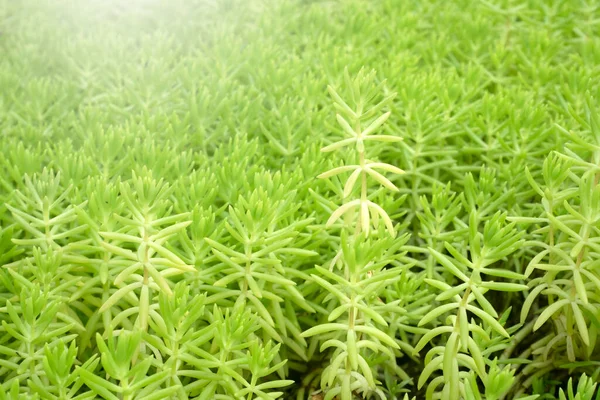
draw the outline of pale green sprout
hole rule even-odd
[[[16,190],[14,194],[16,206],[6,204],[7,209],[12,213],[15,220],[18,224],[28,235],[23,238],[13,238],[12,241],[16,244],[27,248],[38,247],[44,251],[51,249],[60,251],[67,246],[73,246],[81,233],[87,229],[86,225],[71,227],[70,224],[77,219],[76,209],[85,205],[86,201],[76,206],[70,205],[65,206],[66,200],[73,188],[73,185],[63,186],[60,173],[44,168],[40,174],[35,174],[31,177],[27,175],[23,176],[25,191]],[[10,267],[16,264],[5,264],[5,267]]]
[[[388,96],[372,108],[365,110],[366,105],[377,95],[383,84],[365,91],[363,86],[370,87],[374,78],[374,72],[366,74],[362,69],[355,79],[351,81],[346,70],[346,83],[356,106],[353,110],[330,85],[328,89],[336,108],[341,113],[336,115],[337,120],[347,138],[325,147],[320,151],[327,152],[354,144],[358,155],[358,164],[338,167],[319,175],[322,179],[352,171],[344,187],[343,194],[344,200],[349,197],[360,179],[360,198],[348,201],[333,212],[325,226],[330,227],[340,218],[345,217],[346,227],[350,228],[356,222],[352,236],[342,229],[341,249],[332,261],[331,266],[341,262],[344,276],[340,276],[329,269],[317,266],[317,274],[312,274],[312,279],[331,294],[330,299],[339,304],[328,316],[328,322],[317,325],[303,332],[302,337],[322,336],[321,353],[333,348],[330,364],[322,371],[321,388],[325,393],[324,400],[336,399],[351,400],[355,393],[372,394],[382,399],[386,399],[374,373],[377,369],[367,361],[367,353],[382,353],[393,362],[395,355],[393,351],[401,349],[395,339],[379,327],[388,325],[377,305],[378,293],[387,285],[399,279],[406,270],[399,266],[382,271],[383,267],[395,258],[388,253],[378,254],[387,245],[389,250],[396,249],[405,242],[400,239],[395,242],[396,234],[392,220],[383,208],[368,198],[368,180],[369,176],[388,189],[397,192],[398,188],[377,169],[401,175],[403,170],[389,164],[366,159],[364,141],[396,142],[402,139],[393,136],[371,135],[379,129],[390,116],[388,112],[372,120],[395,96]],[[373,243],[368,240],[373,225],[375,233],[381,232],[379,220],[382,220],[389,235],[388,239]],[[393,312],[404,312],[401,307],[393,305]],[[367,129],[360,128],[367,121]],[[351,120],[350,124],[342,114]],[[354,215],[358,215],[357,222]]]
[[[390,180],[380,173],[378,169],[395,174],[400,175],[405,172],[401,169],[387,163],[371,161],[366,158],[365,141],[394,142],[402,141],[402,138],[388,135],[371,135],[380,129],[392,113],[387,112],[374,119],[378,112],[391,102],[395,95],[390,95],[371,108],[366,109],[369,100],[373,99],[384,83],[384,81],[374,89],[369,89],[364,95],[361,91],[361,86],[371,83],[374,78],[374,72],[366,73],[362,69],[355,79],[351,81],[346,70],[346,84],[351,90],[351,96],[355,102],[355,109],[351,108],[340,96],[333,87],[328,86],[328,90],[334,101],[334,105],[340,113],[335,116],[345,136],[349,137],[322,148],[322,152],[330,152],[346,146],[354,145],[358,156],[359,164],[337,167],[319,175],[318,178],[325,179],[340,174],[352,171],[344,187],[343,193],[344,199],[349,198],[358,181],[360,188],[360,198],[347,202],[334,211],[325,226],[330,227],[339,219],[345,215],[349,217],[352,224],[353,214],[358,216],[356,232],[365,232],[368,236],[372,224],[376,232],[379,227],[379,219],[381,218],[389,234],[394,237],[395,232],[392,220],[382,207],[368,199],[368,186],[367,177],[371,177],[380,184],[390,190],[397,192],[398,188]],[[363,128],[366,121],[367,127]],[[351,214],[356,209],[357,213]],[[350,119],[349,123],[346,118]]]
[[[597,382],[594,382],[593,378],[585,375],[587,374],[582,374],[579,379],[576,388],[573,383],[573,378],[569,379],[567,388],[566,392],[561,388],[559,392],[559,400],[596,400],[600,398],[600,390],[596,391],[597,386]],[[594,393],[596,395],[594,398]]]
[[[172,292],[168,278],[188,272],[196,272],[194,266],[186,264],[181,258],[166,246],[167,242],[190,226],[189,213],[178,214],[165,217],[159,217],[166,206],[165,200],[170,188],[162,182],[157,182],[149,177],[138,177],[134,175],[133,189],[129,184],[121,184],[121,192],[130,213],[127,217],[115,216],[127,229],[123,232],[100,232],[101,237],[111,242],[103,242],[102,246],[115,256],[109,262],[115,270],[113,284],[119,288],[101,306],[99,312],[105,312],[117,304],[121,299],[135,297],[139,289],[138,304],[121,313],[119,318],[136,313],[139,328],[143,331],[147,330],[153,291],[161,291],[171,296]],[[134,244],[135,252],[126,248],[125,243]]]
[[[459,284],[453,287],[447,283],[433,279],[424,279],[428,284],[442,291],[437,297],[436,301],[447,302],[426,313],[418,324],[421,326],[439,320],[448,313],[454,313],[445,325],[438,326],[424,334],[416,346],[414,351],[419,351],[439,335],[449,334],[445,347],[435,347],[428,352],[425,366],[418,382],[418,387],[422,387],[437,368],[443,371],[443,379],[435,378],[428,386],[427,399],[433,398],[433,393],[438,384],[443,384],[443,396],[449,400],[459,400],[461,391],[466,390],[460,376],[460,367],[465,367],[476,374],[486,387],[496,384],[488,374],[482,350],[476,340],[481,328],[469,321],[467,311],[477,317],[494,332],[509,339],[509,334],[498,320],[499,315],[485,295],[490,290],[509,292],[527,290],[527,285],[508,282],[497,282],[483,278],[482,275],[513,280],[523,280],[524,276],[515,272],[489,267],[494,263],[515,251],[522,242],[522,233],[516,232],[515,223],[505,224],[506,216],[498,213],[485,223],[483,233],[478,232],[477,227],[478,223],[475,209],[470,213],[469,238],[470,260],[453,246],[446,242],[445,246],[452,258],[445,255],[432,248],[429,249],[433,257],[452,275],[458,279]]]
[[[559,128],[570,142],[563,151],[551,154],[543,161],[542,172],[543,184],[538,183],[528,170],[527,177],[529,183],[541,200],[540,215],[529,219],[514,218],[522,223],[539,225],[544,236],[532,243],[541,250],[530,261],[525,272],[526,276],[534,276],[529,282],[530,292],[523,304],[520,317],[522,322],[527,321],[530,314],[534,314],[534,320],[527,326],[532,332],[539,331],[546,332],[535,353],[539,355],[529,366],[523,369],[523,375],[549,371],[553,366],[549,360],[555,357],[568,365],[577,365],[578,360],[592,359],[596,350],[599,330],[597,323],[600,312],[600,300],[597,294],[600,289],[600,278],[597,267],[597,253],[600,248],[600,238],[597,227],[600,216],[600,189],[597,163],[600,158],[599,140],[600,136],[600,119],[594,108],[591,97],[587,97],[585,104],[585,118],[577,114],[572,107],[566,107],[571,117],[578,121],[587,133],[587,137]],[[536,307],[536,300],[543,295],[547,300],[547,305]],[[541,271],[543,275],[535,277],[535,270]]]
[[[161,389],[160,387],[170,374],[168,370],[152,374],[148,373],[153,361],[152,357],[148,357],[140,361],[136,361],[137,356],[141,342],[141,331],[131,332],[123,330],[116,339],[112,337],[105,343],[102,337],[98,334],[96,338],[101,354],[101,363],[105,372],[111,379],[104,378],[85,368],[78,368],[79,375],[87,386],[106,400],[158,400],[167,398],[178,391],[177,385]],[[118,383],[112,383],[112,378]]]

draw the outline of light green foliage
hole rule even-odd
[[[513,252],[522,243],[513,223],[505,226],[505,216],[498,213],[486,222],[482,233],[478,230],[477,213],[475,209],[470,213],[468,242],[469,259],[446,241],[446,248],[452,258],[430,248],[433,256],[453,278],[455,286],[435,279],[425,279],[426,283],[442,291],[436,298],[442,305],[428,312],[419,322],[419,326],[427,324],[446,314],[450,314],[447,324],[438,326],[424,334],[414,350],[419,351],[438,335],[449,334],[445,347],[434,347],[425,355],[428,361],[418,381],[421,387],[436,369],[441,369],[443,374],[443,398],[459,400],[461,391],[466,395],[467,387],[460,388],[460,368],[465,367],[478,375],[486,387],[492,387],[491,392],[499,397],[509,389],[510,385],[498,385],[493,377],[489,377],[483,351],[487,349],[493,335],[499,335],[509,339],[509,334],[498,320],[499,316],[494,307],[486,297],[488,291],[512,292],[525,290],[527,286],[517,283],[497,281],[503,278],[510,280],[519,280],[525,278],[520,274],[502,269],[490,268],[490,266]],[[476,324],[474,320],[469,321],[469,313],[484,324]],[[432,397],[434,384],[429,386],[428,397]]]
[[[136,399],[461,400],[600,400],[600,102],[600,5],[593,1],[507,0],[347,0],[110,0],[0,1],[0,400]]]
[[[566,392],[562,389],[560,389],[559,396],[559,400],[589,400],[596,399],[600,398],[600,391],[596,391],[597,383],[594,383],[593,379],[589,378],[584,373],[580,378],[579,382],[575,389],[571,378],[569,380]],[[596,395],[594,398],[594,392]]]
[[[371,105],[372,101],[378,96],[384,82],[375,87],[373,80],[376,71],[366,73],[362,69],[354,80],[349,79],[347,68],[345,74],[345,83],[349,87],[352,107],[343,100],[333,87],[329,86],[328,90],[334,101],[334,105],[337,111],[336,118],[346,138],[333,143],[322,148],[321,152],[330,152],[350,146],[355,148],[357,164],[340,166],[319,175],[319,178],[328,178],[343,173],[352,171],[344,185],[343,194],[344,200],[349,199],[355,188],[359,186],[360,198],[348,201],[333,212],[326,225],[330,226],[342,217],[347,225],[356,226],[355,232],[369,235],[372,224],[377,231],[380,219],[391,236],[395,236],[395,230],[392,222],[386,211],[380,205],[368,199],[369,191],[369,179],[374,180],[389,190],[398,191],[397,187],[378,170],[395,174],[404,174],[402,170],[390,164],[374,161],[366,158],[368,154],[366,146],[370,142],[396,142],[403,139],[395,136],[375,134],[390,116],[390,111],[380,115],[381,110],[395,97],[394,93]]]
[[[343,199],[347,201],[333,212],[327,223],[329,227],[339,219],[343,221],[340,249],[327,268],[317,266],[312,278],[329,294],[323,300],[330,303],[327,321],[313,327],[303,333],[304,337],[320,336],[320,353],[329,350],[331,363],[323,369],[321,380],[321,388],[325,393],[324,399],[329,400],[338,397],[344,400],[351,400],[357,392],[364,397],[372,393],[385,400],[385,395],[376,382],[379,364],[393,368],[399,344],[381,328],[388,325],[385,318],[406,311],[398,305],[400,298],[386,304],[379,297],[387,286],[399,280],[409,269],[397,261],[402,254],[400,248],[408,239],[408,235],[396,240],[396,232],[391,219],[383,208],[369,199],[369,178],[387,188],[397,192],[397,187],[376,169],[402,174],[402,170],[389,164],[373,161],[366,158],[368,141],[395,142],[402,138],[374,134],[390,116],[389,112],[379,115],[384,107],[394,98],[392,94],[377,102],[372,101],[378,96],[384,82],[372,89],[375,72],[366,73],[362,69],[353,81],[345,70],[345,83],[350,90],[351,106],[346,103],[333,87],[328,88],[338,113],[337,120],[346,138],[324,147],[321,151],[328,152],[351,146],[356,153],[357,164],[337,167],[318,176],[328,178],[344,172],[352,172],[344,185]],[[355,185],[359,186],[360,198],[348,201],[354,191]],[[381,236],[385,229],[390,238]],[[378,358],[380,353],[386,356],[382,359]]]

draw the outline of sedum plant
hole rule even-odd
[[[328,88],[338,112],[336,118],[346,138],[322,148],[323,153],[349,146],[354,147],[358,164],[340,166],[318,176],[325,179],[352,170],[343,190],[344,204],[334,211],[327,222],[327,227],[342,219],[341,248],[327,268],[316,265],[312,279],[329,293],[325,299],[334,305],[328,309],[327,322],[313,327],[303,333],[304,338],[319,335],[321,344],[319,351],[331,351],[330,364],[324,368],[321,378],[321,386],[325,399],[332,399],[336,396],[344,400],[351,400],[357,392],[363,396],[375,393],[382,398],[386,397],[377,384],[377,369],[368,359],[379,358],[379,353],[385,354],[389,363],[394,363],[394,351],[400,348],[396,341],[379,327],[389,325],[381,314],[405,311],[397,305],[399,299],[384,305],[378,295],[385,286],[400,278],[407,268],[393,258],[407,238],[396,240],[396,233],[390,217],[382,207],[369,199],[369,177],[391,190],[397,191],[397,187],[376,169],[402,174],[402,170],[389,164],[372,161],[366,158],[367,144],[371,141],[391,142],[398,141],[397,137],[374,134],[389,117],[391,113],[378,114],[394,96],[388,96],[373,106],[369,105],[382,85],[369,88],[375,75],[374,71],[367,73],[362,69],[354,80],[350,79],[346,69],[346,84],[350,88],[351,108],[332,87]],[[349,199],[356,185],[360,190],[360,199]],[[392,237],[391,241],[383,237],[385,227],[385,234]]]
[[[272,399],[329,400],[387,399],[498,400],[519,399],[600,400],[598,233],[600,32],[597,3],[499,0],[443,2],[428,0],[413,2],[227,0],[155,2],[0,1],[0,367],[0,399],[169,399]]]
[[[433,249],[429,249],[434,257],[457,282],[454,286],[436,279],[425,279],[426,283],[441,291],[436,300],[441,302],[440,306],[428,312],[418,324],[425,325],[441,316],[449,314],[446,321],[423,335],[415,349],[417,352],[439,335],[448,335],[444,345],[432,347],[426,355],[426,365],[419,379],[419,386],[422,386],[436,369],[442,369],[442,376],[433,379],[427,388],[427,398],[435,398],[434,393],[438,385],[442,386],[441,398],[459,399],[461,395],[466,397],[474,385],[472,376],[461,379],[461,369],[465,367],[482,381],[486,389],[486,398],[501,398],[511,386],[498,383],[494,376],[490,376],[483,354],[489,354],[496,349],[501,349],[503,344],[494,339],[498,337],[510,338],[509,332],[502,326],[507,318],[499,318],[498,312],[486,297],[486,293],[493,291],[513,292],[528,289],[522,284],[503,281],[503,279],[520,280],[524,277],[518,273],[490,267],[494,263],[510,254],[522,243],[520,234],[515,230],[515,223],[505,224],[505,215],[497,214],[487,221],[481,234],[478,229],[476,210],[470,214],[468,239],[469,259],[447,241],[445,247],[452,257],[447,256]],[[498,370],[494,374],[511,372]],[[469,321],[469,313],[473,317]]]
[[[132,179],[132,184],[120,184],[120,193],[125,203],[126,216],[114,216],[124,227],[113,232],[98,232],[104,240],[101,244],[105,251],[113,255],[108,262],[108,273],[113,279],[113,284],[118,288],[102,304],[98,311],[100,313],[109,310],[122,299],[130,299],[135,306],[121,311],[113,320],[112,325],[117,325],[119,320],[125,319],[130,315],[137,315],[135,323],[142,332],[147,330],[153,292],[158,291],[173,294],[167,278],[187,272],[195,271],[194,267],[186,264],[179,256],[165,246],[169,240],[187,227],[192,221],[187,220],[188,214],[169,215],[170,202],[166,201],[170,187],[163,182],[154,180],[151,176],[139,177],[134,173]]]

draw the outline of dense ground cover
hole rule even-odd
[[[600,9],[595,1],[268,1],[18,1],[0,1],[0,399],[270,399],[434,398],[449,399],[593,399],[600,374],[600,186],[600,103]]]

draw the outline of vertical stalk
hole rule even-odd
[[[148,244],[149,240],[149,235],[147,227],[149,226],[149,222],[146,216],[143,231],[143,239],[142,246],[144,246],[143,253],[143,258],[142,262],[143,266],[143,285],[140,296],[140,309],[139,318],[140,328],[143,332],[147,332],[148,323],[149,301],[150,293],[149,278],[149,274],[147,266],[149,262],[149,248]],[[142,304],[143,301],[147,304]]]

